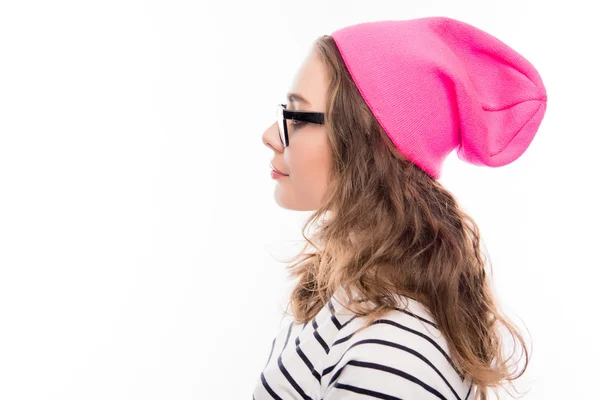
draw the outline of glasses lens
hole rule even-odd
[[[285,144],[284,129],[283,123],[284,125],[283,112],[282,106],[278,106],[277,109],[277,114],[279,133],[282,144],[286,145]]]

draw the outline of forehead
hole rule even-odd
[[[311,48],[309,52],[299,67],[294,77],[289,93],[297,93],[307,99],[310,105],[298,101],[290,102],[290,106],[307,110],[324,111],[326,100],[326,94],[328,83],[328,78],[326,68],[318,53]]]

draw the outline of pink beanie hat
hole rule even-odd
[[[399,151],[435,179],[439,179],[443,161],[452,150],[456,149],[459,158],[472,164],[496,167],[509,164],[522,155],[532,141],[545,114],[547,98],[545,88],[539,74],[529,61],[497,38],[469,24],[446,17],[427,17],[417,19],[368,22],[345,27],[331,34],[356,85],[367,105]]]

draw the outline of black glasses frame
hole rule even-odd
[[[292,120],[305,122],[319,124],[324,124],[324,113],[320,112],[300,111],[294,111],[286,109],[286,104],[277,104],[277,115],[280,138],[285,148],[289,146],[289,138],[286,120]]]

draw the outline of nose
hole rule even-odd
[[[273,149],[273,150],[281,152],[283,147],[280,137],[279,133],[279,129],[277,121],[276,121],[266,129],[262,136],[262,140],[264,145]]]

